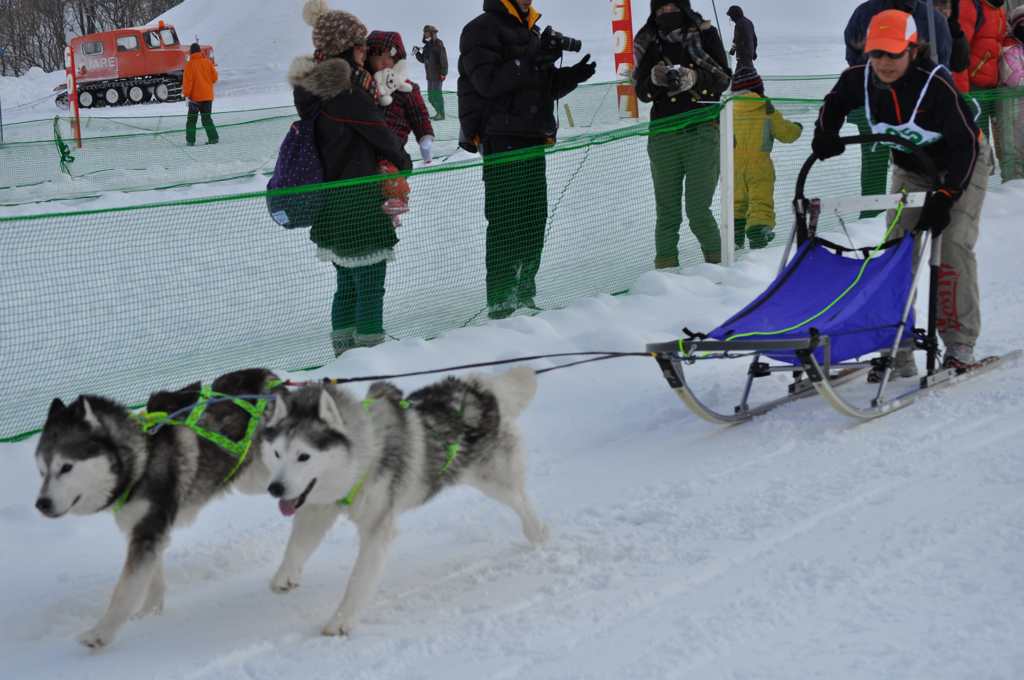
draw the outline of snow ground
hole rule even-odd
[[[39,483],[32,456],[38,438],[0,446],[8,470],[0,479],[0,571],[9,585],[0,594],[0,674],[6,679],[148,677],[164,679],[335,678],[358,679],[600,678],[953,680],[1024,678],[1024,454],[1020,445],[1024,363],[940,393],[879,421],[858,425],[813,399],[791,404],[741,427],[715,428],[694,417],[673,395],[650,358],[623,358],[544,374],[535,401],[521,419],[532,456],[528,489],[555,537],[544,547],[530,548],[513,513],[468,489],[454,490],[404,517],[391,562],[361,627],[347,638],[322,638],[318,630],[339,602],[356,554],[355,531],[341,520],[310,561],[302,588],[283,598],[266,591],[291,528],[270,498],[236,496],[210,505],[191,528],[180,530],[167,554],[168,599],[164,615],[128,623],[110,650],[90,655],[73,641],[104,612],[124,556],[124,542],[107,515],[49,521],[32,508]],[[647,343],[677,338],[680,327],[708,330],[758,295],[774,276],[780,249],[748,254],[730,271],[707,264],[678,273],[644,273],[628,295],[581,300],[567,308],[456,331],[431,341],[409,340],[352,352],[327,367],[295,379],[393,373],[564,351],[638,351]],[[1024,245],[1018,234],[1024,182],[993,189],[985,205],[978,246],[985,327],[978,352],[999,355],[1023,345],[1024,287],[1018,278]],[[774,74],[836,73],[843,67],[840,31],[855,2],[789,2],[785,14],[767,0],[747,0],[744,6],[762,28],[761,71]],[[217,30],[228,31],[221,5],[188,0],[181,12],[203,5],[210,14],[195,17],[203,41],[213,43],[230,78],[219,93],[221,111],[289,103],[274,66],[246,73],[245,58],[259,53],[284,65],[303,45],[240,39],[234,58]],[[746,364],[705,363],[688,370],[706,400],[724,409],[736,401]],[[452,47],[463,21],[441,21],[478,11],[479,0],[458,1],[412,24],[436,23]],[[4,107],[53,88],[44,73],[0,81]],[[598,23],[577,33],[611,74],[610,49]],[[859,246],[878,241],[882,228],[880,219],[850,225]],[[45,102],[8,114],[5,123],[54,115]],[[89,208],[127,205],[124,195],[107,194]],[[391,5],[360,14],[371,30]],[[571,36],[572,17],[560,14],[549,22]],[[255,178],[231,184],[231,193],[259,189]],[[586,0],[587,12],[607,12],[606,1]],[[426,378],[397,381],[407,391],[429,382]],[[152,194],[160,202],[181,196],[171,190]]]
[[[318,631],[339,600],[356,553],[356,532],[342,520],[309,562],[302,588],[282,598],[265,590],[286,544],[289,524],[269,497],[233,497],[210,505],[192,527],[178,532],[167,555],[169,591],[164,615],[127,624],[110,650],[90,655],[73,641],[103,613],[123,558],[123,542],[108,515],[47,521],[32,508],[38,482],[32,457],[37,438],[0,447],[9,468],[0,479],[0,569],[10,585],[0,596],[0,667],[5,678],[222,678],[690,678],[790,678],[939,679],[1022,677],[1024,620],[1024,460],[1019,413],[1024,396],[1024,363],[980,378],[874,422],[859,424],[837,414],[816,398],[792,404],[745,425],[719,429],[695,418],[678,402],[649,358],[623,358],[544,374],[535,401],[522,418],[532,460],[528,489],[555,536],[545,547],[529,547],[513,514],[469,489],[454,490],[406,516],[388,570],[360,628],[347,638],[322,638]],[[755,297],[773,277],[780,249],[747,254],[731,271],[707,264],[676,274],[649,272],[624,296],[581,300],[568,308],[452,332],[432,341],[409,340],[354,352],[305,378],[382,374],[565,351],[637,351],[647,343],[675,338],[682,326],[706,331]],[[1016,227],[1024,182],[994,189],[985,207],[978,247],[986,328],[978,350],[1000,355],[1019,346],[1024,326],[1024,288],[1017,275],[1024,248]],[[705,398],[723,408],[734,403],[746,366],[714,361],[689,372]],[[881,238],[881,219],[852,225],[859,246]],[[429,381],[421,378],[398,381],[407,391]]]

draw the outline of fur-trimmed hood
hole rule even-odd
[[[348,62],[342,59],[329,59],[318,63],[312,55],[302,55],[294,58],[287,74],[287,79],[292,88],[302,88],[320,100],[326,100],[352,90],[352,69]]]

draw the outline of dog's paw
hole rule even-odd
[[[346,623],[344,619],[336,617],[330,620],[322,629],[322,635],[329,636],[341,636],[349,634],[356,624],[353,624]]]
[[[285,594],[298,587],[300,579],[299,574],[291,574],[279,572],[272,580],[269,587],[272,592],[279,594]]]
[[[93,650],[101,650],[113,641],[115,633],[111,631],[104,630],[97,626],[90,630],[80,635],[76,638],[79,644]]]
[[[524,533],[527,539],[534,543],[543,543],[547,541],[551,538],[551,531],[547,524],[542,521],[536,526],[527,527],[524,523]]]
[[[134,614],[132,618],[137,620],[152,615],[158,615],[162,614],[163,608],[163,602],[155,603],[151,604],[147,602],[139,611]]]

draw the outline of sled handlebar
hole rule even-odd
[[[864,143],[878,143],[897,144],[906,148],[924,167],[935,191],[940,185],[939,175],[933,161],[919,146],[912,142],[893,135],[870,134],[839,138],[844,145]],[[821,160],[813,151],[803,166],[799,174],[796,189],[796,202],[805,199],[804,192],[805,183],[811,168],[815,162]]]

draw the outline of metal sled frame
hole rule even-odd
[[[937,295],[942,239],[925,232],[921,252],[930,252],[931,293],[927,336],[923,341],[903,340],[924,263],[923,256],[915,267],[912,284],[888,356],[869,362],[851,362],[836,364],[830,362],[830,338],[811,330],[806,339],[730,341],[695,339],[649,344],[645,349],[654,355],[667,381],[683,403],[702,419],[714,424],[733,424],[747,421],[786,403],[819,394],[840,413],[856,419],[873,419],[909,405],[935,390],[950,386],[1020,358],[1024,352],[1019,350],[999,358],[991,358],[963,373],[950,369],[936,370],[939,351],[937,335]],[[686,382],[682,363],[692,363],[697,352],[717,358],[738,358],[729,355],[740,352],[754,354],[741,400],[732,414],[717,413],[699,400]],[[818,217],[824,213],[896,208],[901,203],[906,207],[922,207],[928,195],[924,193],[808,200],[804,196],[804,187],[809,171],[818,157],[813,153],[805,163],[798,178],[794,208],[796,219],[779,268],[780,274],[786,266],[795,238],[799,245],[816,236]],[[909,344],[927,351],[927,374],[914,389],[887,401],[886,395],[897,350]],[[857,407],[837,393],[837,387],[864,376],[873,366],[885,366],[876,397],[868,408]],[[754,379],[778,372],[793,372],[794,378],[787,396],[756,406],[748,403]],[[934,187],[939,185],[938,174],[930,158],[916,145],[892,136],[866,135],[841,139],[846,144],[884,142],[901,144],[914,154],[925,166]],[[789,365],[775,366],[760,362],[763,353],[792,350],[801,362],[800,367]],[[823,349],[823,362],[819,363],[815,355],[817,349]]]

